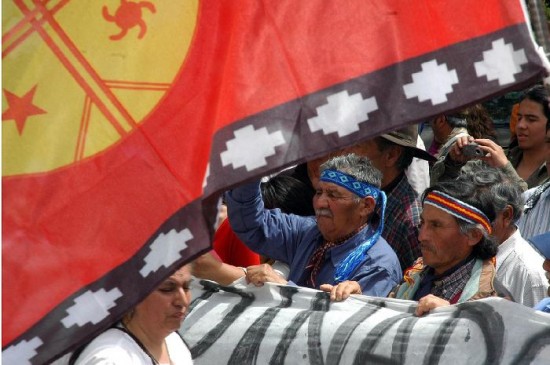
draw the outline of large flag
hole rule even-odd
[[[273,1],[113,0],[91,1],[45,0],[6,0],[2,2],[2,202],[3,206],[2,279],[2,358],[7,363],[45,364],[101,332],[178,267],[209,248],[216,201],[222,191],[247,179],[269,173],[363,139],[539,81],[546,74],[544,60],[532,39],[520,0],[402,1]]]

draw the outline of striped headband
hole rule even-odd
[[[380,190],[374,186],[367,183],[356,180],[355,178],[351,176],[336,170],[330,169],[326,169],[321,172],[320,181],[328,182],[336,184],[350,191],[358,196],[362,198],[369,196],[372,196],[376,201],[380,194]]]
[[[492,232],[492,228],[489,219],[482,211],[451,196],[442,192],[434,190],[428,193],[424,200],[424,203],[431,205],[443,210],[461,220],[474,224],[481,224],[490,235]]]

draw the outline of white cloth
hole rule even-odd
[[[272,266],[275,272],[277,273],[286,280],[288,280],[289,272],[290,274],[290,269],[289,265],[280,261],[276,260],[273,264]]]
[[[420,159],[415,157],[405,172],[409,183],[412,187],[420,196],[424,191],[430,184],[430,169],[429,164],[427,160]],[[417,135],[417,148],[424,150],[426,150],[424,143],[421,137]]]
[[[329,297],[313,289],[272,284],[268,283],[261,287],[250,285],[242,290],[226,289],[210,282],[202,288],[203,280],[190,284],[196,303],[184,321],[180,332],[195,354],[194,363],[199,365],[248,364],[343,364],[364,363],[432,364],[439,363],[457,365],[490,363],[506,364],[523,363],[547,365],[550,358],[550,342],[542,337],[550,330],[550,315],[502,298],[493,297],[435,309],[420,317],[413,315],[418,302],[405,300],[354,295],[341,302],[330,302]]]
[[[522,235],[525,239],[529,239],[534,236],[550,231],[550,188],[544,191],[535,205],[529,211],[522,215],[517,224],[522,233]],[[523,196],[526,202],[538,187],[538,186],[530,189],[523,193]]]
[[[75,365],[84,365],[88,364],[101,365],[125,365],[129,364],[136,365],[152,365],[152,360],[129,335],[117,329],[111,328],[102,333],[89,343],[78,358]],[[172,365],[185,365],[193,363],[189,349],[175,331],[166,338],[166,342]]]
[[[496,257],[496,277],[511,293],[515,301],[531,308],[546,296],[548,283],[545,276],[545,272],[542,267],[544,259],[521,235],[520,231],[516,229],[516,232],[500,245]]]

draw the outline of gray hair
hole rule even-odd
[[[339,171],[354,177],[356,180],[367,183],[379,189],[380,189],[382,176],[381,172],[373,166],[370,160],[366,157],[359,156],[353,153],[345,155],[333,157],[321,165],[320,168],[321,174],[325,169],[330,169]]]
[[[522,190],[517,181],[517,176],[514,176],[506,170],[493,167],[483,162],[484,163],[472,164],[471,169],[463,173],[457,177],[457,181],[468,181],[475,185],[477,193],[483,201],[491,200],[497,214],[503,211],[507,206],[511,206],[513,210],[513,221],[516,222],[522,215],[524,204],[524,199],[522,195]]]

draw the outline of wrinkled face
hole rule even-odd
[[[313,201],[313,205],[316,213],[317,223],[319,229],[324,238],[329,241],[334,241],[349,234],[358,228],[365,222],[373,207],[365,207],[365,198],[357,201],[357,196],[346,189],[335,184],[322,181],[319,181]]]
[[[421,216],[421,226],[419,232],[419,239],[424,263],[434,269],[436,274],[441,274],[459,263],[470,255],[476,242],[472,243],[470,238],[461,232],[455,218],[451,215],[440,209],[428,204],[424,204]]]
[[[518,119],[516,126],[516,133],[519,147],[523,150],[527,150],[537,148],[543,146],[546,134],[546,127],[547,119],[544,115],[542,105],[529,99],[525,99],[519,104]]]
[[[137,321],[137,325],[144,329],[148,334],[163,338],[175,330],[179,329],[187,311],[191,298],[191,294],[189,286],[191,278],[190,266],[186,265],[177,271],[171,276],[159,285],[154,291],[135,307],[135,312],[131,321]]]

